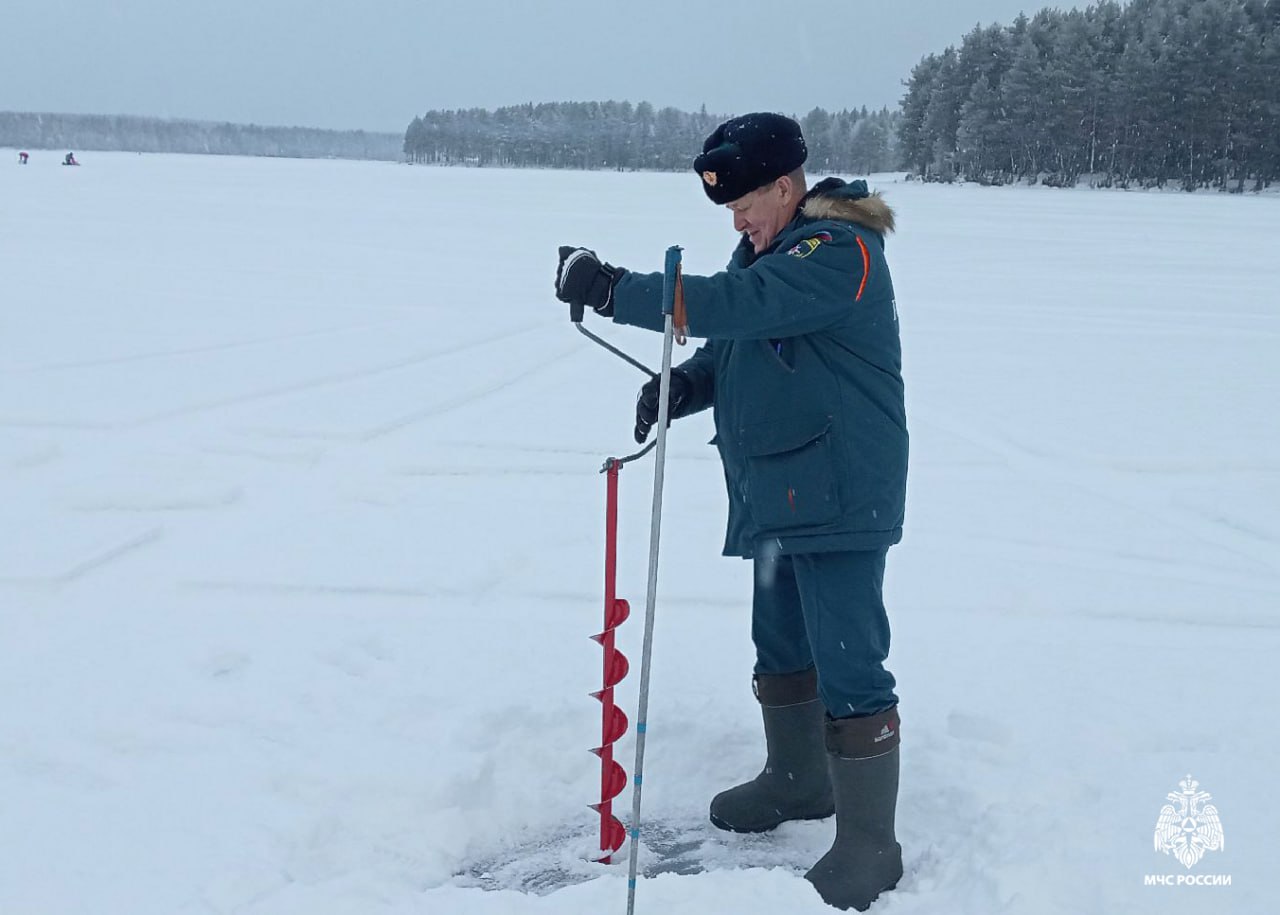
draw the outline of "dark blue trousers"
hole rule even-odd
[[[756,556],[752,633],[757,653],[756,674],[788,674],[816,667],[820,695],[829,714],[835,718],[871,715],[897,705],[894,676],[883,667],[890,645],[890,630],[881,592],[887,549],[868,551]]]

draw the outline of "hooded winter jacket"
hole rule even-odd
[[[750,557],[763,550],[796,553],[879,549],[900,541],[904,516],[908,450],[898,321],[893,287],[884,254],[884,233],[893,227],[893,213],[878,194],[869,194],[865,183],[826,179],[808,192],[794,218],[758,256],[744,236],[725,271],[708,277],[683,277],[689,333],[708,342],[677,368],[691,383],[691,395],[680,415],[713,406],[718,445],[730,503],[724,554]],[[662,274],[627,273],[620,278],[614,291],[614,322],[662,331]]]

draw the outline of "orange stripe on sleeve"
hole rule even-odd
[[[863,261],[864,273],[855,298],[855,302],[860,300],[865,290],[869,274],[870,266],[870,257],[868,249],[863,240],[860,236],[855,236],[861,251]]]

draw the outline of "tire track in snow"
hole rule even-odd
[[[1160,511],[1137,500],[1120,497],[1112,490],[1091,485],[1070,472],[1068,460],[1040,453],[1000,436],[975,431],[973,427],[947,420],[917,406],[913,410],[925,423],[1002,457],[1013,470],[1025,479],[1038,483],[1050,483],[1070,488],[1123,508],[1247,560],[1261,568],[1255,574],[1257,589],[1269,593],[1280,593],[1280,553],[1274,542],[1259,539],[1240,529],[1218,523],[1197,522],[1184,513]],[[1155,557],[1147,559],[1118,556],[1111,552],[1097,551],[1099,559],[1106,559],[1109,570],[1138,570],[1139,565],[1165,562]],[[1210,566],[1195,565],[1204,578],[1187,579],[1183,576],[1170,576],[1199,583],[1240,585],[1238,573],[1227,575]],[[1185,572],[1194,566],[1185,562],[1173,562],[1172,567]],[[1106,472],[1116,474],[1115,467],[1107,463]]]
[[[153,351],[101,358],[15,367],[0,367],[0,374],[34,374],[63,370],[101,367],[128,364],[251,348],[310,338],[344,334],[399,322],[404,318],[391,318],[380,321],[359,323],[340,327],[232,341],[223,343]]]
[[[338,373],[231,396],[207,400],[124,421],[88,422],[31,421],[0,418],[0,427],[87,430],[112,430],[131,429],[158,422],[187,417],[228,407],[258,403],[275,398],[350,384],[413,367],[442,358],[489,346],[496,342],[544,330],[546,325],[540,322],[484,338],[421,353],[386,363]]]
[[[492,395],[508,389],[520,382],[549,370],[558,365],[559,361],[581,351],[580,346],[565,346],[557,353],[542,359],[534,365],[513,375],[507,376],[492,384],[388,421],[365,431],[361,436],[361,441],[368,442],[403,429],[425,419],[453,411],[459,408],[469,406]]]
[[[64,585],[82,578],[90,572],[104,566],[145,547],[161,539],[164,533],[163,528],[157,527],[148,529],[103,548],[76,562],[63,571],[47,575],[12,575],[0,576],[0,583],[27,585]]]

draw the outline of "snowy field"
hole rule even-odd
[[[622,913],[626,867],[589,864],[597,773],[599,647],[604,457],[629,449],[638,373],[573,332],[551,291],[557,244],[588,243],[615,264],[655,271],[676,242],[691,273],[716,271],[734,245],[729,214],[706,203],[692,175],[434,169],[390,164],[85,153],[74,170],[41,152],[24,168],[3,150],[0,186],[0,912],[6,915],[304,915]],[[899,823],[907,876],[872,909],[882,915],[1268,912],[1280,906],[1274,868],[1280,690],[1280,294],[1280,199],[1210,195],[929,187],[881,180],[902,226],[889,248],[901,315],[912,444],[906,539],[890,553],[887,588],[904,730]],[[825,913],[802,873],[829,845],[833,823],[792,824],[765,838],[721,835],[702,825],[710,795],[758,770],[763,745],[750,683],[749,564],[719,557],[725,499],[708,414],[677,423],[670,440],[644,806],[663,833],[696,843],[702,874],[662,874],[639,884],[639,913]],[[652,463],[622,471],[620,592],[636,610],[618,638],[634,665],[618,700],[634,712],[642,631]],[[1159,809],[1188,772],[1214,797],[1227,841],[1190,871],[1152,846]],[[656,366],[661,338],[597,321],[592,327]],[[1144,887],[1148,875],[1231,875],[1231,886]],[[617,752],[630,772],[631,734]]]

